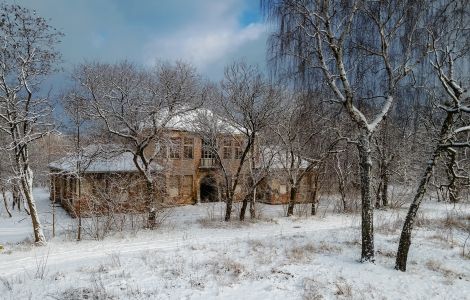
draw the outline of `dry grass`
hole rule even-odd
[[[386,235],[396,234],[402,227],[403,223],[403,220],[399,215],[398,213],[392,215],[388,217],[383,217],[379,219],[376,221],[376,225],[374,227],[375,232]]]
[[[11,282],[6,278],[2,277],[0,277],[0,281],[6,289],[6,290],[11,292],[13,290]]]
[[[462,279],[463,275],[456,272],[444,266],[441,262],[431,259],[427,261],[425,265],[429,270],[440,273],[446,277],[446,278],[453,279],[457,278]]]
[[[208,268],[211,274],[213,274],[214,278],[220,285],[229,286],[235,284],[241,280],[244,276],[248,274],[246,268],[243,264],[232,259],[227,257],[223,258],[209,261],[200,267]]]
[[[336,245],[325,243],[327,242],[320,242],[320,244],[317,248],[316,246],[316,251],[317,253],[328,254],[333,254],[331,253],[337,254],[341,253],[343,249],[340,247]]]
[[[320,284],[313,279],[309,278],[304,278],[303,283],[303,300],[320,300],[324,299],[324,297],[321,293],[320,291],[322,287]]]
[[[416,227],[429,227],[433,224],[434,220],[427,217],[422,211],[418,211],[417,215],[416,215],[414,223]]]
[[[353,295],[352,291],[352,287],[343,277],[339,277],[336,281],[335,284],[336,290],[335,295],[339,296],[337,297],[339,298],[348,299],[352,299]]]
[[[379,249],[375,252],[379,255],[390,258],[395,258],[396,256],[396,251],[389,250],[383,249]]]
[[[286,256],[291,263],[304,263],[309,261],[313,259],[313,255],[315,252],[316,248],[313,244],[309,243],[308,244],[295,246],[286,249]]]

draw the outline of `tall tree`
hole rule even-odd
[[[198,115],[194,123],[195,130],[204,142],[204,150],[211,153],[220,169],[222,174],[223,194],[226,204],[224,221],[230,221],[232,213],[232,205],[237,195],[243,199],[239,218],[243,221],[249,202],[251,216],[254,217],[255,213],[254,201],[257,187],[266,175],[270,165],[270,153],[260,153],[260,133],[266,130],[268,126],[273,124],[274,118],[279,112],[282,97],[282,90],[271,85],[256,66],[249,65],[244,62],[236,62],[226,67],[224,78],[219,87],[214,86],[211,95],[213,111],[202,110]]]
[[[277,120],[277,124],[271,127],[275,137],[274,142],[277,149],[277,156],[276,163],[283,178],[287,180],[289,188],[289,199],[287,212],[287,216],[293,216],[297,196],[301,182],[306,175],[316,169],[314,172],[318,171],[319,166],[324,163],[327,159],[334,151],[339,139],[335,139],[332,128],[329,125],[328,111],[318,104],[322,101],[320,95],[313,96],[306,93],[294,93],[289,97],[285,98],[282,112]]]
[[[457,161],[454,159],[458,149],[470,148],[468,137],[470,130],[469,120],[470,110],[470,97],[468,93],[470,86],[470,79],[468,75],[468,64],[470,57],[470,12],[468,8],[468,2],[463,0],[457,0],[449,2],[434,1],[429,20],[425,25],[428,35],[427,45],[429,54],[429,63],[433,69],[439,85],[432,89],[432,97],[437,107],[442,110],[440,130],[434,142],[434,149],[419,182],[414,198],[409,208],[401,234],[397,253],[395,269],[406,272],[408,254],[411,243],[411,235],[418,210],[426,192],[428,183],[432,176],[437,161],[441,155],[446,154],[451,157],[449,167],[454,176],[458,177],[463,176],[468,178],[468,174],[457,165]]]
[[[220,113],[225,119],[243,135],[241,162],[236,174],[241,174],[244,161],[248,158],[249,170],[253,176],[253,169],[255,168],[256,142],[259,134],[275,122],[275,116],[279,114],[283,93],[282,89],[271,84],[267,80],[257,67],[249,65],[244,62],[237,62],[225,68],[225,75],[221,84],[222,94],[220,98]],[[236,178],[231,189],[231,195],[228,195],[227,201],[225,219],[230,220],[232,206],[233,194],[236,188],[238,180]],[[240,219],[244,219],[245,212],[248,202],[248,198],[244,197],[240,214]],[[259,180],[256,180],[251,183],[251,190],[254,195]],[[260,178],[259,174],[254,177]]]
[[[362,212],[362,244],[361,261],[374,261],[373,209],[371,193],[371,170],[372,164],[371,149],[371,138],[389,111],[394,102],[399,82],[410,72],[412,65],[411,57],[413,40],[420,9],[416,1],[398,0],[379,1],[301,0],[260,0],[268,17],[277,27],[271,38],[271,51],[274,56],[277,67],[287,66],[293,75],[301,74],[300,79],[310,88],[319,83],[326,82],[330,92],[331,100],[342,106],[356,126],[359,133],[355,142],[359,153],[360,161]],[[368,101],[370,110],[364,107]],[[396,55],[398,48],[402,55]]]
[[[43,18],[36,15],[36,13],[17,5],[1,4],[0,9],[0,33],[2,41],[0,48],[0,130],[7,134],[9,138],[8,143],[2,146],[2,150],[11,152],[14,159],[14,171],[21,185],[21,190],[28,205],[34,232],[35,244],[44,245],[46,241],[38,215],[33,192],[33,172],[29,154],[32,143],[46,135],[53,129],[53,125],[47,121],[51,112],[51,108],[48,97],[40,95],[41,82],[55,71],[60,56],[55,47],[59,42],[62,35]]]

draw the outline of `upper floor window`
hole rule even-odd
[[[232,139],[226,138],[223,142],[223,159],[232,159]]]
[[[194,139],[192,138],[184,138],[183,155],[184,159],[193,159],[194,141]]]
[[[174,159],[178,159],[182,156],[180,155],[181,151],[181,139],[180,137],[170,138],[170,145],[169,158]]]
[[[213,151],[213,147],[212,147],[210,142],[205,140],[203,140],[202,147],[202,158],[206,159],[211,158],[215,158],[216,156]]]
[[[241,159],[241,158],[243,154],[242,148],[241,147],[241,143],[238,141],[234,141],[234,158],[237,159]]]

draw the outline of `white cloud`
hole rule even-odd
[[[51,19],[51,24],[66,34],[58,48],[62,53],[66,68],[70,68],[75,64],[87,60],[97,60],[112,63],[126,58],[137,63],[151,64],[156,60],[169,60],[182,59],[198,67],[200,72],[214,79],[221,78],[224,66],[233,60],[242,57],[251,63],[264,63],[265,42],[267,35],[265,25],[260,23],[244,24],[249,21],[243,17],[245,13],[256,12],[257,1],[249,0],[200,0],[196,1],[180,0],[143,0],[139,2],[107,0],[98,1],[92,0],[71,1],[55,0],[5,0],[13,3],[17,3],[38,11],[40,15]]]
[[[189,30],[180,31],[168,36],[158,37],[154,39],[146,45],[144,49],[147,63],[152,63],[157,59],[166,59],[170,60],[181,59],[190,62],[203,71],[209,69],[212,63],[216,63],[235,52],[247,43],[254,41],[260,38],[266,30],[265,24],[253,23],[245,27],[241,28],[231,27],[233,28],[214,28],[210,30],[201,31]]]

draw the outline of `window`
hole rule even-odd
[[[240,142],[236,141],[234,146],[235,157],[233,158],[237,159],[241,159],[242,155],[243,155],[243,151],[242,151]]]
[[[184,159],[193,159],[193,146],[194,142],[193,138],[184,138],[184,144],[183,148],[184,154]]]
[[[204,140],[203,142],[202,151],[202,158],[205,159],[210,159],[215,158],[215,154],[213,153],[212,148],[210,142]]]
[[[180,192],[180,176],[176,176],[172,175],[169,179],[169,186],[168,193],[170,197],[175,197],[179,196]]]
[[[223,158],[226,159],[232,159],[232,140],[228,138],[225,138],[223,144]]]
[[[185,175],[183,176],[182,189],[182,196],[190,196],[192,195],[193,183],[193,176],[191,175]]]
[[[178,159],[180,158],[181,146],[181,138],[177,137],[179,138],[171,138],[170,143],[170,152],[169,157],[172,159]]]

